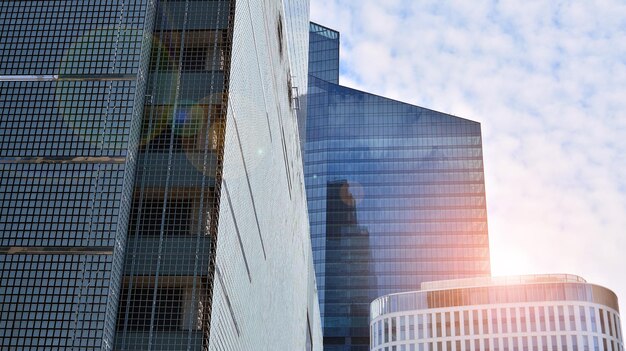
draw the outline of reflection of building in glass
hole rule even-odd
[[[333,286],[332,290],[326,291],[326,300],[329,304],[334,303],[343,305],[348,316],[355,316],[358,323],[358,316],[369,311],[359,310],[364,307],[361,301],[369,297],[365,294],[367,287],[377,284],[371,270],[372,262],[372,254],[370,248],[370,240],[369,233],[366,227],[360,225],[357,217],[356,206],[360,196],[358,187],[351,186],[346,180],[340,180],[327,183],[327,203],[328,213],[326,219],[327,237],[326,235],[327,246],[325,268],[327,284]]]
[[[613,292],[603,287],[588,283],[580,277],[568,275],[539,275],[496,278],[465,279],[424,283],[419,291],[388,295],[376,299],[371,305],[371,319],[372,351],[400,350],[405,351],[481,351],[485,350],[520,351],[556,350],[572,351],[585,350],[620,351],[624,349],[617,297]]]
[[[302,162],[297,133],[297,101],[305,105],[309,15],[308,0],[249,2],[222,0],[144,0],[80,1],[61,0],[55,1],[0,1],[0,293],[0,349],[145,350],[244,350],[265,349],[298,350],[321,349],[321,332],[307,219]]]
[[[308,105],[305,145],[305,175],[315,264],[318,280],[326,350],[357,351],[369,349],[369,302],[384,294],[415,290],[425,281],[489,275],[490,269],[480,123],[395,101],[338,85],[339,59],[339,33],[311,23],[310,42]],[[349,209],[339,206],[329,197],[337,193],[332,189],[336,182],[343,182],[356,199]],[[344,267],[344,262],[357,258],[362,261],[356,275]],[[338,228],[353,228],[353,232],[344,229],[341,241],[334,238]],[[357,261],[350,261],[349,266],[356,270]]]

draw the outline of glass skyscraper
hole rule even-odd
[[[59,0],[51,1],[0,1],[0,350],[249,350],[256,349],[321,350],[321,328],[307,217],[302,161],[297,122],[306,112],[309,1],[140,0],[81,1]]]
[[[369,303],[381,295],[417,290],[424,281],[490,275],[490,266],[480,123],[385,98],[339,85],[339,32],[311,23],[310,28],[309,81],[305,144],[305,175],[315,268],[317,274],[323,325],[325,351],[369,351]]]
[[[148,64],[154,7],[146,1],[112,1],[102,4],[98,1],[0,1],[0,350],[33,350],[56,349],[103,350],[112,348],[128,221],[130,212]]]

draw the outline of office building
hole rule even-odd
[[[326,351],[369,351],[369,303],[384,294],[417,290],[423,281],[481,276],[489,276],[490,268],[480,123],[385,98],[339,85],[339,32],[311,23],[310,30],[309,76],[307,119],[304,124],[305,176],[314,258],[324,330],[324,343]]]
[[[571,351],[620,351],[624,349],[617,297],[612,291],[604,287],[588,283],[580,277],[569,275],[538,275],[495,278],[465,279],[424,283],[419,291],[382,296],[371,303],[371,319],[372,351],[486,351],[531,351],[548,350]]]
[[[0,1],[0,350],[320,350],[321,329],[307,218],[304,181],[298,135],[298,107],[306,104],[308,48],[308,1],[141,0],[81,1],[60,0],[52,1]]]

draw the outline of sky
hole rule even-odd
[[[622,0],[524,0],[451,0],[311,0],[311,20],[341,32],[341,84],[480,122],[482,126],[492,270],[493,275],[560,273],[578,274],[590,282],[608,287],[618,294],[622,312],[626,310],[626,3]]]

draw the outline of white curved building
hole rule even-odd
[[[610,289],[588,283],[580,277],[571,275],[534,275],[496,278],[487,277],[423,283],[419,291],[382,296],[371,303],[370,329],[371,351],[377,351],[580,351],[623,351],[624,347],[617,297]]]

